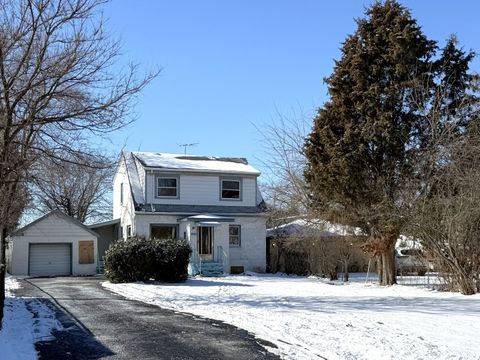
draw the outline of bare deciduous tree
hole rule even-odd
[[[55,159],[48,158],[38,161],[35,167],[32,183],[32,202],[35,209],[43,214],[55,210],[59,210],[83,223],[104,220],[111,218],[111,206],[110,202],[111,184],[115,164],[109,159],[99,154],[89,154],[74,157],[68,160],[59,161]]]
[[[442,145],[442,161],[439,167],[428,180],[428,192],[419,199],[412,223],[412,233],[421,240],[421,243],[428,253],[432,255],[436,266],[451,291],[459,291],[463,294],[468,295],[480,291],[480,196],[478,186],[480,179],[480,120],[471,123],[467,130],[467,135]]]
[[[263,141],[267,160],[262,161],[264,166],[268,171],[269,178],[267,182],[264,186],[267,196],[267,202],[281,215],[293,216],[307,213],[310,208],[310,200],[305,181],[304,172],[306,165],[306,160],[304,150],[304,144],[305,138],[311,127],[310,116],[302,113],[294,115],[290,118],[278,113],[278,118],[275,122],[258,131],[263,135]]]
[[[16,220],[11,217],[11,207],[17,203],[20,189],[28,179],[28,172],[39,157],[61,158],[80,151],[76,146],[83,133],[100,136],[123,126],[131,121],[130,109],[135,96],[159,72],[153,72],[145,77],[137,78],[137,66],[131,64],[126,71],[115,65],[120,55],[119,43],[112,40],[106,33],[98,11],[105,0],[0,0],[0,193],[4,198],[1,204],[0,218],[1,242],[0,287],[4,287],[5,264],[4,245],[6,229],[10,229]],[[4,292],[0,293],[0,322],[3,317]]]

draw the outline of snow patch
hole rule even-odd
[[[193,278],[182,284],[169,284],[157,283],[113,284],[106,282],[103,286],[126,297],[182,312],[222,321],[244,329],[267,341],[274,343],[278,349],[268,349],[286,359],[310,359],[314,358],[345,359],[479,359],[478,336],[480,332],[480,295],[466,297],[459,294],[445,293],[412,287],[402,286],[383,287],[364,283],[365,274],[361,274],[355,282],[336,286],[339,282],[329,283],[322,279],[310,277],[250,274],[246,276],[229,276],[217,278]]]
[[[4,312],[3,328],[0,332],[0,358],[3,360],[30,360],[37,359],[37,354],[34,344],[39,341],[48,340],[52,338],[51,333],[54,329],[61,330],[61,324],[56,320],[54,311],[46,304],[36,299],[28,298],[19,298],[13,297],[12,291],[20,287],[19,282],[10,276],[6,276],[6,298]]]

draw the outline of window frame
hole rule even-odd
[[[221,176],[219,185],[220,189],[220,192],[219,197],[221,201],[242,201],[243,199],[243,183],[242,178],[222,177]],[[223,187],[223,182],[225,181],[233,181],[238,182],[239,186],[239,197],[237,198],[224,198],[223,196],[223,192],[224,188]]]
[[[152,231],[154,227],[170,227],[175,229],[175,235],[174,240],[178,240],[179,238],[179,224],[171,223],[152,223],[154,224],[150,224],[150,238],[152,238]]]
[[[241,236],[242,231],[241,230],[241,225],[237,224],[230,224],[229,227],[229,247],[236,248],[240,248],[242,243]],[[231,241],[230,237],[232,236],[230,233],[230,228],[232,228],[233,227],[238,228],[238,235],[232,235],[235,236],[238,238],[238,244],[232,244]]]
[[[120,205],[123,205],[124,203],[124,185],[123,181],[120,185]]]
[[[165,175],[161,174],[163,175],[155,175],[155,198],[160,199],[179,199],[180,197],[180,181],[179,176],[175,175]],[[176,190],[176,194],[175,196],[163,195],[159,195],[159,180],[162,179],[169,179],[169,180],[173,179],[176,181],[176,185],[175,190]],[[171,189],[174,187],[160,187],[163,188]]]

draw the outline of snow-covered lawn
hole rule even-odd
[[[15,298],[11,291],[19,287],[19,283],[12,277],[6,276],[6,299],[4,313],[3,328],[0,332],[0,359],[5,360],[24,360],[37,359],[37,353],[34,346],[35,342],[50,339],[52,329],[60,329],[61,325],[56,321],[54,313],[46,304],[35,299],[25,298]]]
[[[215,278],[193,278],[182,284],[118,284],[104,283],[105,287],[124,296],[181,312],[190,313],[225,322],[247,330],[259,337],[275,344],[279,348],[270,350],[287,359],[450,359],[480,359],[480,295],[466,296],[406,286],[381,287],[374,284],[365,284],[360,281],[347,284],[338,283],[332,284],[322,279],[271,275],[254,275],[250,276],[230,276]]]

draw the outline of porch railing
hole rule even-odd
[[[201,273],[202,271],[202,261],[196,249],[193,249],[191,256],[191,258],[192,272],[196,272]]]
[[[221,263],[224,269],[226,268],[228,257],[225,251],[222,246],[217,246],[217,262]]]
[[[190,267],[192,275],[202,274],[203,262],[197,250],[194,248],[190,257]],[[225,251],[222,246],[217,246],[214,258],[216,262],[221,264],[224,270],[228,263],[228,257]],[[211,262],[206,261],[206,263],[210,263]]]

